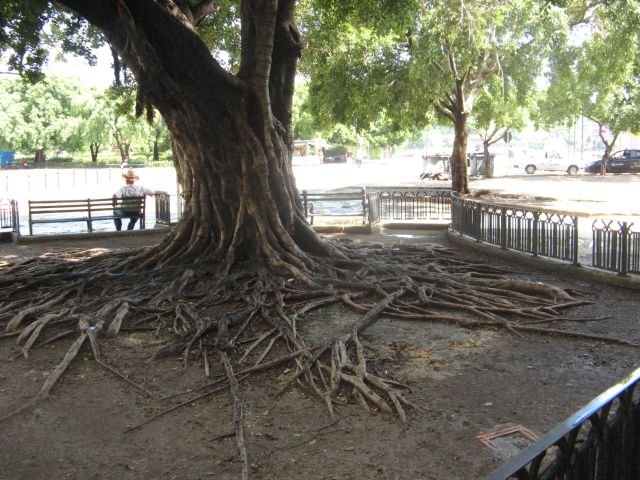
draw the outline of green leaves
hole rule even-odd
[[[27,152],[45,148],[62,149],[76,149],[79,145],[79,139],[77,135],[78,118],[84,95],[77,86],[58,80],[44,81],[33,85],[26,81],[15,79],[5,79],[0,82],[2,95],[0,102],[0,143],[3,147]]]
[[[572,119],[581,115],[608,126],[614,134],[625,131],[636,132],[640,130],[640,84],[640,7],[637,2],[619,0],[596,6],[587,10],[580,10],[574,7],[573,12],[582,12],[582,22],[574,26],[572,38],[552,52],[549,65],[549,86],[539,103],[538,124],[551,125]]]
[[[376,8],[369,2],[304,1],[312,18],[303,17],[309,44],[302,61],[304,71],[310,78],[310,104],[315,114],[326,124],[335,121],[366,126],[383,115],[397,126],[420,128],[433,119],[434,106],[438,104],[450,112],[454,101],[463,112],[471,113],[483,86],[497,76],[503,89],[509,88],[510,103],[519,98],[523,104],[533,88],[544,54],[548,49],[547,35],[550,29],[558,29],[561,22],[549,17],[544,3],[529,0],[470,2],[451,0],[411,2],[382,2],[379,8],[387,9],[381,19],[373,20],[365,12]],[[501,102],[505,101],[494,95],[490,97]]]
[[[52,3],[46,0],[2,0],[0,7],[0,55],[6,62],[10,69],[15,71],[32,81],[43,79],[42,68],[46,63],[51,51],[58,50],[64,53],[70,53],[87,58],[90,64],[96,60],[92,50],[103,44],[104,40],[101,34],[71,12],[58,6],[54,7]]]
[[[53,78],[35,84],[16,78],[0,79],[0,149],[18,150],[25,153],[44,148],[50,152],[59,150],[76,151],[87,149],[90,144],[113,145],[119,142],[148,146],[157,141],[167,144],[167,131],[158,114],[152,126],[134,115],[132,104],[135,100],[135,91],[131,89],[109,89],[101,93],[81,89],[79,85],[69,81]]]

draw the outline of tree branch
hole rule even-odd
[[[191,20],[193,25],[195,26],[199,25],[206,16],[212,13],[218,12],[220,9],[220,5],[216,2],[212,0],[203,0],[201,3],[191,8],[192,16]]]
[[[434,102],[434,105],[438,113],[444,117],[452,121],[452,123],[455,119],[452,111],[448,109],[438,100]]]

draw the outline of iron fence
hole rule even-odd
[[[421,221],[430,221],[451,220],[451,194],[450,190],[421,189],[421,190],[411,190],[377,191],[377,208],[380,220]]]
[[[640,368],[599,396],[563,422],[542,438],[517,455],[486,477],[485,480],[637,480],[640,476],[640,384]]]
[[[0,199],[0,229],[9,229],[14,232],[19,233],[19,219],[18,202],[13,199]]]
[[[330,217],[347,216],[363,216],[363,222],[373,226],[385,220],[410,221],[447,221],[451,219],[450,190],[435,190],[431,189],[409,190],[395,190],[391,191],[379,190],[371,191],[364,188],[357,192],[340,192],[310,193],[306,191],[300,192],[305,216],[317,215]],[[309,211],[313,204],[313,212]]]
[[[156,223],[164,225],[171,225],[170,195],[155,195],[155,209]]]
[[[577,216],[560,214],[504,205],[483,203],[478,201],[461,199],[453,194],[451,199],[452,211],[452,229],[460,234],[474,238],[479,242],[484,242],[538,256],[543,256],[568,261],[574,264],[578,264],[578,220]]]
[[[380,207],[380,192],[367,192],[367,213],[369,225],[377,225],[381,222]]]
[[[300,194],[304,215],[313,226],[315,217],[334,218],[334,221],[338,221],[353,218],[362,218],[362,224],[366,225],[368,221],[367,216],[367,206],[368,196],[364,187],[355,190],[346,191],[314,192],[303,190]]]
[[[616,272],[620,275],[631,273],[640,274],[640,226],[631,222],[599,219],[595,219],[592,224],[592,265],[596,268]]]

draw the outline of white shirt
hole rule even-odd
[[[126,185],[120,188],[115,194],[116,198],[141,197],[147,195],[154,195],[155,191],[145,187],[138,185],[132,184],[134,185]]]

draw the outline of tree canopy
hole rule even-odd
[[[76,150],[82,145],[79,129],[85,102],[89,96],[76,85],[60,81],[48,81],[32,85],[27,82],[4,79],[0,81],[0,104],[3,110],[0,116],[0,144],[7,148],[18,149],[25,152],[33,152],[50,148],[60,150]]]
[[[115,147],[120,148],[122,158],[129,154],[128,148],[135,144],[137,150],[153,152],[159,148],[170,151],[166,128],[157,114],[151,124],[135,117],[133,106],[136,96],[134,89],[125,87],[113,87],[101,92],[86,89],[74,81],[49,76],[46,80],[34,83],[16,78],[0,79],[1,90],[0,95],[0,146],[5,149],[18,151],[24,154],[42,152],[48,156],[62,151],[91,153],[93,163],[97,161],[100,149]]]
[[[547,125],[568,122],[581,115],[594,121],[600,126],[600,135],[606,148],[603,157],[603,168],[619,134],[623,132],[640,132],[640,13],[640,7],[637,2],[620,1],[603,4],[596,3],[580,18],[570,22],[573,32],[572,41],[557,45],[550,57],[550,65],[548,77],[549,85],[540,100],[538,122],[543,125]]]
[[[543,1],[477,2],[439,1],[435,2],[399,2],[403,5],[381,12],[379,20],[372,22],[362,9],[333,6],[332,15],[322,16],[309,27],[312,55],[302,62],[311,79],[310,89],[317,115],[349,123],[369,122],[381,112],[395,124],[420,128],[437,120],[450,122],[456,129],[452,156],[453,190],[467,192],[466,171],[467,122],[474,110],[475,103],[486,88],[485,103],[493,97],[498,104],[516,98],[522,101],[532,91],[551,39],[557,40],[557,32],[563,25],[559,9]],[[488,88],[490,83],[502,85],[502,90]],[[326,41],[327,31],[332,31],[335,39]],[[312,3],[314,13],[323,2]],[[334,91],[346,92],[346,95],[332,95]],[[338,28],[331,29],[329,23],[335,23]]]

